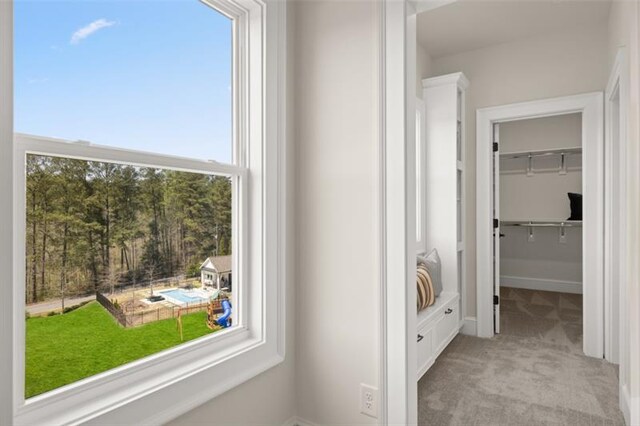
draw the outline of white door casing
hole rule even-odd
[[[604,182],[603,175],[604,153],[604,98],[601,92],[591,93],[477,109],[477,136],[476,145],[477,165],[476,186],[477,284],[477,331],[479,337],[490,337],[494,336],[493,309],[494,282],[493,277],[493,184],[492,159],[493,153],[491,141],[494,123],[575,113],[582,113],[583,178],[583,309],[585,313],[583,324],[583,350],[586,355],[601,358],[604,354],[604,208]]]

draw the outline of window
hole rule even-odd
[[[165,421],[282,361],[283,282],[283,150],[282,146],[284,7],[280,2],[175,0],[166,2],[42,2],[15,0],[14,7],[14,87],[14,209],[13,328],[15,335],[13,370],[14,420],[19,424],[76,422],[93,418],[116,419],[128,410],[127,422]],[[175,401],[173,388],[180,388],[181,400]]]

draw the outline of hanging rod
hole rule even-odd
[[[582,154],[582,147],[573,147],[571,148],[563,148],[543,150],[522,151],[516,152],[501,153],[500,156],[501,159],[515,159],[520,158],[541,157],[546,156],[565,155]]]
[[[533,228],[534,227],[582,227],[582,221],[566,220],[568,221],[501,221],[500,225],[506,226],[527,227]]]

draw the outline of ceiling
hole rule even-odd
[[[606,0],[458,0],[419,14],[417,21],[418,42],[434,58],[447,56],[550,32],[557,32],[573,27],[581,27],[600,24],[607,20],[611,3]]]

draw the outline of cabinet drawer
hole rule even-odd
[[[432,326],[422,328],[418,331],[417,354],[417,359],[418,379],[426,371],[433,361],[434,355],[434,349],[433,342],[434,330]]]
[[[458,313],[458,303],[449,303],[444,309],[442,317],[438,322],[435,328],[435,346],[436,354],[439,354],[444,348],[452,334],[457,334],[459,328]]]

